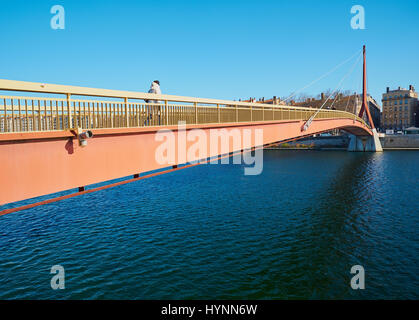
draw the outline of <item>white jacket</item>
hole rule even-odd
[[[157,82],[152,82],[151,86],[148,92],[149,93],[158,94],[162,94],[161,91],[159,84],[155,83]],[[159,101],[157,100],[145,100],[146,103],[159,103]]]
[[[155,83],[157,82],[152,82],[150,89],[148,92],[148,93],[161,94],[161,90],[159,84]]]

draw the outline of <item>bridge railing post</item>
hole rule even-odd
[[[217,115],[218,123],[222,122],[221,121],[220,110],[220,106],[221,105],[217,104]]]
[[[125,106],[125,113],[126,123],[126,127],[129,127],[130,126],[129,121],[128,105],[128,98],[126,97],[124,98]]]
[[[197,102],[194,102],[195,114],[195,124],[198,124],[198,109]]]
[[[67,93],[67,105],[68,123],[68,129],[73,129],[73,122],[71,106],[71,94]]]
[[[235,110],[236,122],[239,122],[238,111],[238,107],[239,106],[235,105]]]
[[[169,125],[169,113],[168,106],[168,102],[169,101],[165,100],[165,104],[166,120],[166,125]]]

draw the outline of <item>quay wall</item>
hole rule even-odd
[[[349,144],[349,136],[345,135],[339,136],[327,136],[311,137],[289,142],[279,146],[279,148],[290,149],[296,148],[300,149],[312,149],[316,150],[329,149],[346,149]],[[382,145],[383,149],[391,150],[394,149],[403,149],[410,150],[419,149],[419,134],[412,134],[410,135],[387,135],[384,137],[380,137],[380,141]],[[277,149],[278,147],[273,147]]]

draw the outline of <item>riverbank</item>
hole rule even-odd
[[[387,135],[384,137],[380,137],[380,141],[384,149],[389,150],[393,149],[396,150],[418,150],[419,148],[419,134],[411,134],[407,135]]]
[[[314,137],[306,138],[296,141],[288,142],[267,148],[265,149],[276,150],[346,150],[348,146],[349,142],[349,136],[320,136],[318,137]]]
[[[318,137],[312,137],[303,139],[296,141],[284,143],[279,145],[267,148],[265,149],[276,150],[319,150],[328,151],[347,150],[349,143],[349,136],[322,136]],[[404,150],[410,150],[415,151],[419,150],[419,135],[414,134],[410,135],[388,135],[384,137],[380,137],[380,141],[384,150],[392,151],[393,150],[397,151]]]

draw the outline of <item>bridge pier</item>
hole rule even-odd
[[[360,136],[350,135],[350,140],[349,145],[347,151],[354,152],[382,152],[383,150],[376,129],[372,129],[373,135],[371,136]]]

